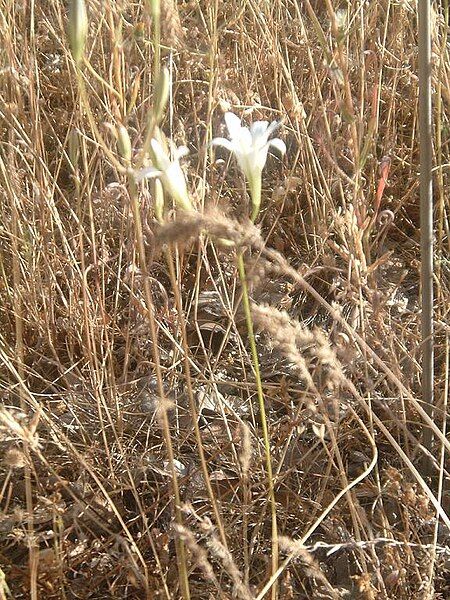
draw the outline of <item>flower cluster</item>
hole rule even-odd
[[[238,164],[248,183],[252,205],[251,218],[254,222],[259,213],[261,202],[261,194],[262,172],[267,160],[268,150],[273,148],[283,155],[286,151],[285,143],[279,138],[269,138],[279,126],[279,122],[256,121],[248,128],[242,125],[240,119],[234,113],[228,112],[224,115],[230,139],[219,137],[212,139],[212,145],[221,146],[233,153],[237,160]],[[174,149],[173,159],[166,153],[159,141],[152,139],[150,143],[153,166],[147,167],[135,172],[135,181],[140,181],[145,178],[159,178],[165,190],[180,208],[186,211],[192,211],[193,209],[188,192],[185,176],[180,164],[180,159],[188,153],[188,149],[183,146]]]

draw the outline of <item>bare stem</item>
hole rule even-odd
[[[431,40],[430,17],[430,0],[419,0],[418,9],[419,43],[419,119],[420,141],[420,217],[421,239],[421,271],[422,305],[421,325],[422,329],[422,400],[429,416],[433,419],[434,385],[434,351],[433,306],[434,295],[433,288],[433,208],[432,185],[432,114],[431,91]],[[430,428],[426,428],[424,434],[424,445],[430,451],[433,441],[433,436]],[[429,465],[425,470],[430,471]]]
[[[269,497],[271,508],[272,536],[272,575],[274,575],[278,569],[278,543],[277,512],[271,459],[270,440],[267,421],[258,356],[254,332],[248,289],[244,260],[242,252],[239,252],[237,258],[239,275],[242,287],[242,298],[247,327],[256,384],[264,446],[265,450],[266,469]],[[275,583],[271,589],[272,599],[277,599],[277,587]]]

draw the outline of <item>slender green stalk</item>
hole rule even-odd
[[[276,503],[271,459],[270,440],[268,428],[260,370],[252,317],[249,296],[243,253],[239,252],[237,258],[238,268],[242,289],[242,299],[244,310],[255,376],[260,413],[260,417],[265,451],[267,482],[268,483],[269,499],[271,507],[272,537],[272,575],[278,570],[278,535]],[[271,589],[272,599],[277,598],[277,587],[275,583]]]
[[[145,137],[139,162],[137,163],[141,164],[144,157],[148,150],[158,122],[158,112],[161,119],[163,110],[160,105],[162,99],[163,109],[167,100],[167,93],[165,99],[159,98],[159,101],[156,100],[157,93],[160,97],[159,85],[165,85],[160,81],[161,65],[161,21],[160,0],[147,0],[148,7],[151,15],[153,24],[152,30],[154,54],[153,59],[153,109],[149,114]]]
[[[153,44],[154,50],[153,69],[153,73],[154,81],[156,81],[159,73],[161,60],[161,13],[160,0],[150,0],[150,8],[152,16],[153,22]]]

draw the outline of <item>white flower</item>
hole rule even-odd
[[[185,176],[179,161],[182,157],[188,155],[188,149],[184,146],[175,148],[173,160],[168,156],[161,145],[155,138],[150,141],[151,147],[151,155],[154,166],[147,167],[135,172],[135,180],[138,182],[145,178],[159,177],[165,190],[173,199],[178,206],[186,211],[192,211],[193,209],[189,196]]]
[[[225,121],[228,129],[230,140],[223,138],[214,138],[211,144],[225,147],[235,155],[239,166],[248,182],[253,206],[252,215],[252,221],[258,216],[261,199],[261,184],[262,172],[267,159],[268,150],[272,147],[284,155],[286,151],[285,143],[279,138],[268,139],[279,125],[279,122],[256,121],[248,128],[241,125],[241,120],[234,113],[228,112],[225,115]]]

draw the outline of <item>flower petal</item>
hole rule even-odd
[[[146,178],[153,178],[158,177],[162,175],[162,172],[154,167],[150,166],[134,172],[134,177],[136,182],[139,182]]]
[[[162,172],[169,168],[171,163],[170,159],[167,155],[162,146],[157,140],[153,138],[150,143],[151,143],[151,147],[155,156],[156,165]]]
[[[269,148],[269,143],[267,143],[259,149],[254,152],[252,159],[252,169],[256,173],[262,172],[267,160],[267,156]]]
[[[284,141],[279,138],[273,138],[273,139],[269,141],[269,147],[274,148],[283,156],[286,152],[286,146]]]
[[[239,136],[241,128],[241,121],[239,117],[233,113],[227,112],[224,116],[230,137],[233,138]]]
[[[212,140],[211,143],[212,146],[221,146],[232,152],[234,150],[234,146],[232,142],[225,138],[217,137]]]
[[[166,169],[161,178],[164,187],[169,194],[178,206],[187,211],[193,210],[191,205],[187,188],[187,185],[184,173],[178,161],[174,161],[170,165],[168,169]]]
[[[178,160],[188,155],[189,154],[189,150],[187,146],[182,145],[177,148],[175,152],[175,156],[176,160]]]
[[[253,142],[252,135],[249,129],[245,127],[241,127],[236,138],[232,140],[234,144],[235,148],[235,152],[247,153],[252,150]]]
[[[268,137],[279,127],[281,123],[276,121],[272,121],[268,127],[267,130],[267,135]]]
[[[250,131],[252,135],[252,138],[255,142],[261,138],[263,138],[266,142],[268,137],[267,130],[269,125],[268,121],[254,121],[250,127]]]

